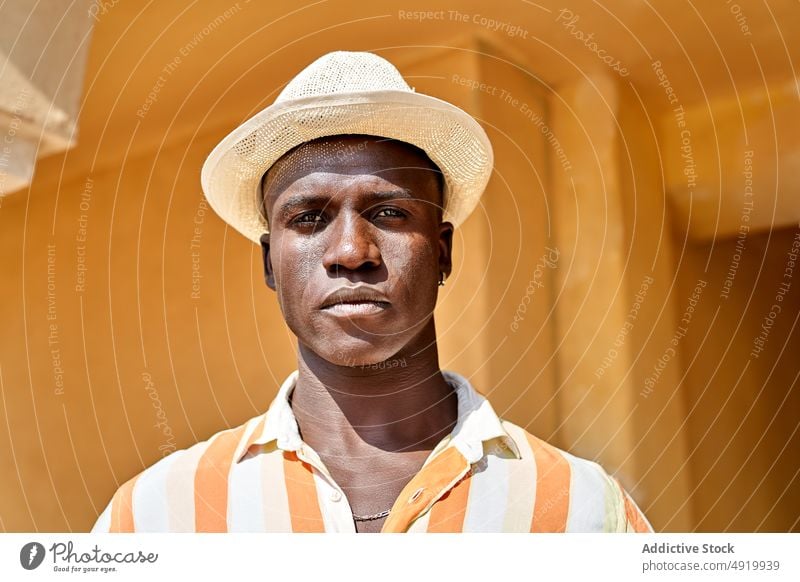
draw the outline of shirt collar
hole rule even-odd
[[[471,464],[479,461],[486,454],[484,443],[496,440],[494,452],[504,449],[516,458],[520,458],[519,448],[503,427],[502,423],[489,402],[474,389],[466,378],[453,372],[442,371],[444,378],[456,391],[458,406],[458,419],[452,432],[440,445],[442,450],[454,446]],[[289,399],[298,377],[298,372],[294,371],[282,384],[276,397],[250,437],[237,461],[241,459],[253,445],[266,445],[274,441],[278,448],[287,451],[297,451],[303,445],[296,419],[290,406]],[[432,454],[429,460],[437,455]],[[435,449],[434,453],[442,452]]]

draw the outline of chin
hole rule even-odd
[[[365,329],[367,325],[354,325],[353,321],[343,322],[326,318],[319,318],[299,330],[292,329],[300,342],[321,358],[334,365],[355,368],[371,368],[380,369],[381,365],[393,360],[398,360],[398,354],[416,338],[424,327],[427,319],[423,319],[419,324],[411,326],[398,320],[378,322],[369,321],[371,329]]]
[[[403,345],[381,345],[386,342],[369,342],[356,338],[348,338],[348,341],[341,341],[334,345],[315,346],[313,341],[310,346],[314,352],[327,361],[337,366],[352,367],[376,367],[392,358],[402,349]]]

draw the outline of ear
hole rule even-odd
[[[276,290],[274,274],[271,262],[270,249],[270,236],[268,232],[261,235],[260,240],[262,251],[263,262],[265,277],[265,282],[268,287],[273,290]]]
[[[448,222],[442,222],[439,227],[439,269],[447,278],[451,274],[452,266],[452,243],[454,228],[452,224]]]

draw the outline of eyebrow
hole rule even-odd
[[[330,201],[331,197],[326,195],[311,194],[294,194],[281,203],[278,209],[283,215],[304,208],[326,206]],[[382,191],[374,191],[369,194],[369,200],[372,202],[378,202],[397,199],[413,199],[415,198],[410,190],[402,188],[398,189]]]

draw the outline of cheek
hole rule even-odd
[[[435,303],[438,272],[438,257],[437,248],[427,237],[416,234],[404,240],[398,241],[391,241],[383,252],[396,291],[405,301],[407,306],[417,311],[430,311],[432,303]]]
[[[274,249],[273,266],[280,305],[284,315],[288,317],[295,313],[307,311],[306,300],[309,280],[315,267],[320,262],[323,251],[319,245],[306,241],[302,242],[283,239],[279,244],[278,248]]]

